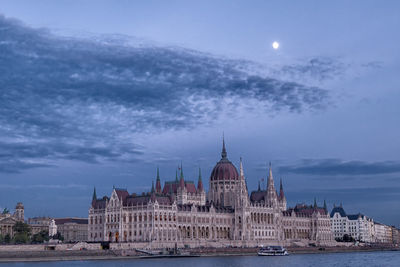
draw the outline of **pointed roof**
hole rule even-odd
[[[325,198],[324,201],[324,207],[323,207],[326,212],[327,212],[327,206]]]
[[[199,166],[199,174],[198,181],[198,185],[197,187],[198,191],[202,191],[204,190],[202,180],[201,172],[201,168]]]
[[[340,214],[341,217],[345,217],[347,216],[345,211],[344,211],[343,207],[340,206],[340,207],[335,206],[332,210],[330,214],[331,217],[333,217],[336,212]]]
[[[154,181],[152,181],[151,193],[154,193],[155,189],[154,188]]]
[[[93,196],[92,197],[92,201],[96,201],[97,199],[96,189],[94,186]]]
[[[160,194],[161,192],[161,185],[159,172],[159,168],[157,166],[157,172],[156,183],[156,187],[155,189],[157,194]]]
[[[186,188],[185,187],[184,177],[183,172],[183,167],[181,162],[180,173],[180,179],[179,184],[182,189]]]
[[[244,172],[243,168],[242,157],[240,157],[240,177],[243,178],[244,176]]]
[[[267,191],[275,191],[273,175],[272,174],[272,169],[271,162],[269,162],[269,168],[267,182]]]
[[[314,199],[314,208],[317,208],[317,202],[315,196]]]
[[[283,189],[282,177],[280,180],[280,186],[279,199],[283,200],[285,197]]]
[[[268,201],[273,201],[278,200],[278,197],[277,192],[274,186],[274,181],[272,173],[272,169],[271,162],[269,162],[269,168],[267,182],[267,197]]]
[[[127,189],[118,188],[114,188],[115,191],[119,199],[123,201],[124,203],[126,199],[129,195],[128,191],[127,190]]]
[[[223,144],[222,148],[221,157],[223,159],[227,159],[227,154],[225,146],[224,135],[223,133]]]

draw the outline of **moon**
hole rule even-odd
[[[276,41],[275,40],[272,44],[273,49],[277,50],[279,47],[279,43]]]

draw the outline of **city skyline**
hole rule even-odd
[[[27,217],[46,215],[55,217],[86,216],[94,185],[99,196],[110,195],[113,185],[138,193],[149,191],[158,166],[162,181],[174,180],[176,167],[182,163],[186,179],[196,181],[199,166],[206,181],[219,157],[223,131],[229,158],[237,168],[242,156],[249,191],[256,189],[260,179],[267,177],[268,162],[272,162],[276,182],[282,176],[289,207],[302,202],[311,204],[315,197],[321,205],[326,198],[329,209],[341,203],[349,213],[362,213],[380,222],[399,226],[400,215],[394,211],[400,203],[400,150],[398,117],[399,83],[397,76],[400,66],[397,50],[400,40],[398,33],[400,4],[392,0],[381,6],[372,1],[324,3],[309,1],[289,5],[256,1],[251,5],[243,1],[188,3],[182,1],[138,3],[123,0],[118,7],[110,1],[86,1],[77,5],[65,0],[54,4],[50,1],[1,1],[0,17],[0,207],[12,210],[17,202],[24,202]],[[271,47],[274,40],[280,43],[278,50]]]

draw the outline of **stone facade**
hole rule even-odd
[[[15,211],[13,214],[9,213],[1,213],[0,216],[0,233],[4,238],[7,234],[8,235],[13,238],[14,234],[13,227],[16,222],[20,221],[24,222],[24,208],[23,204],[19,202],[16,206]]]
[[[191,181],[185,181],[181,166],[179,180],[177,175],[174,181],[166,182],[162,191],[158,169],[156,184],[149,193],[140,195],[129,194],[127,190],[114,188],[110,197],[97,198],[95,190],[89,212],[88,239],[95,242],[106,241],[119,243],[124,242],[147,242],[159,247],[173,246],[175,243],[179,246],[251,246],[265,244],[277,244],[310,243],[330,245],[334,243],[331,227],[330,217],[325,208],[315,206],[298,205],[294,208],[286,209],[286,199],[281,181],[279,195],[275,188],[271,165],[268,174],[268,183],[265,191],[260,188],[249,195],[241,159],[239,173],[235,166],[228,160],[224,142],[220,160],[214,168],[210,177],[208,195],[204,190],[200,170],[197,186]]]
[[[64,242],[75,242],[88,241],[88,219],[84,218],[58,218],[54,219],[57,231],[58,232],[64,237]]]
[[[28,218],[27,222],[30,227],[31,227],[32,233],[32,234],[36,234],[42,231],[47,231],[49,230],[49,226],[52,220],[52,218],[48,217],[34,217],[32,218]]]
[[[337,207],[335,206],[331,212],[332,229],[335,238],[341,238],[345,235],[351,236],[355,240],[365,242],[375,242],[375,232],[374,223],[373,219],[366,216],[360,213],[359,214],[349,215],[343,209],[342,205]]]
[[[342,238],[346,234],[354,238],[354,240],[363,242],[372,243],[385,243],[396,244],[398,241],[398,229],[392,226],[390,226],[376,222],[372,219],[362,214],[347,215],[342,206],[342,205],[337,207],[335,206],[330,214],[331,218],[332,230],[335,238]]]

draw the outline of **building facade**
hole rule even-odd
[[[0,235],[4,237],[8,235],[12,238],[14,235],[13,226],[14,226],[16,222],[24,222],[24,208],[23,204],[20,202],[16,204],[15,212],[12,214],[8,211],[6,209],[1,213],[0,214]]]
[[[375,235],[374,220],[360,213],[359,214],[349,215],[343,209],[342,205],[336,207],[335,205],[330,215],[331,219],[332,231],[336,239],[343,239],[344,236],[347,235],[357,241],[366,242],[375,242]]]
[[[351,236],[354,240],[363,242],[372,243],[376,243],[397,244],[399,238],[398,231],[394,226],[390,226],[376,222],[371,218],[359,213],[354,215],[347,215],[342,206],[341,205],[337,207],[335,205],[330,215],[331,219],[332,231],[336,239],[343,239],[344,235]]]
[[[84,218],[56,218],[55,220],[54,218],[56,229],[56,231],[60,233],[64,238],[64,242],[75,242],[88,241],[88,219]]]
[[[52,220],[52,218],[48,217],[35,217],[31,218],[28,218],[27,223],[31,228],[32,232],[32,234],[36,234],[42,231],[47,231],[49,230],[49,226]]]
[[[157,171],[156,184],[152,186],[151,192],[141,195],[129,194],[127,190],[114,188],[110,197],[97,198],[95,189],[89,213],[88,240],[95,242],[105,241],[116,242],[150,242],[161,246],[184,245],[192,246],[208,244],[251,246],[261,244],[291,244],[296,242],[306,244],[312,243],[329,245],[334,243],[331,227],[331,221],[326,209],[315,206],[298,205],[294,208],[287,209],[286,199],[281,181],[279,194],[275,188],[271,165],[269,169],[267,186],[265,190],[258,189],[249,195],[241,159],[238,173],[235,166],[228,159],[224,141],[220,159],[212,171],[209,182],[209,192],[205,193],[200,170],[196,188],[193,181],[185,180],[181,166],[179,178],[177,173],[174,181],[166,181],[162,190],[158,169]]]

